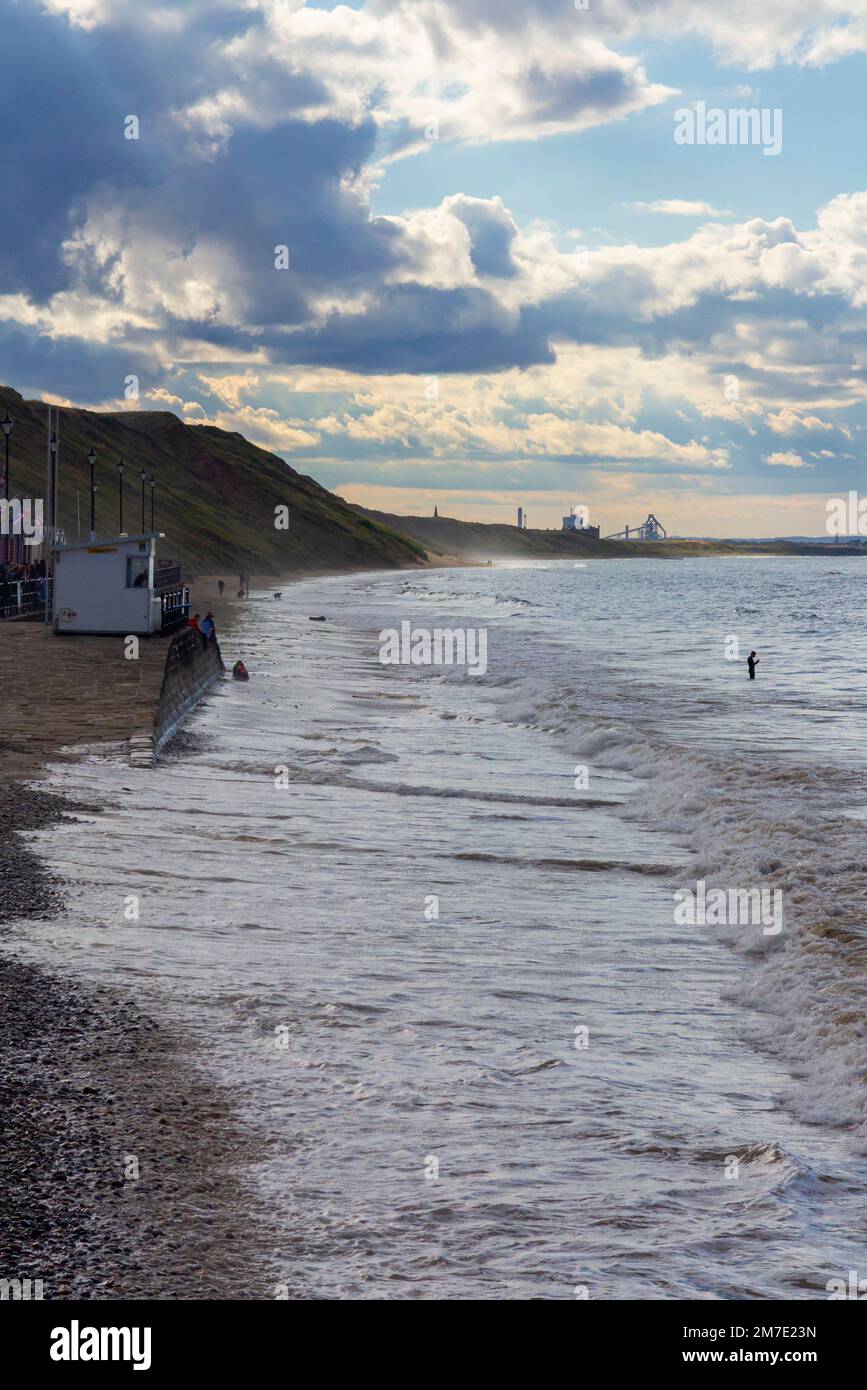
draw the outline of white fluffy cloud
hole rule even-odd
[[[676,216],[693,217],[726,217],[732,215],[724,210],[717,209],[705,201],[701,200],[667,199],[659,199],[651,202],[638,201],[628,205],[637,210]]]
[[[763,457],[763,462],[768,465],[796,469],[810,468],[814,465],[809,464],[799,455],[791,450],[786,452],[775,452]]]
[[[328,116],[351,123],[373,117],[383,134],[385,158],[423,149],[428,142],[441,139],[485,143],[581,130],[637,112],[665,100],[674,89],[649,81],[640,60],[611,49],[594,30],[577,22],[574,6],[543,14],[527,6],[519,28],[502,24],[497,6],[483,25],[445,0],[416,0],[411,4],[370,3],[357,10],[341,4],[330,10],[268,0],[261,7],[263,23],[227,44],[222,54],[226,75],[221,89],[185,108],[180,117],[209,137],[225,140],[238,122],[274,122],[281,115],[273,75],[304,72],[318,84],[301,111],[311,120]]]
[[[703,222],[661,245],[603,244],[566,250],[553,225],[522,223],[502,197],[453,193],[398,216],[372,216],[371,193],[388,162],[443,142],[491,143],[585,130],[650,111],[670,94],[640,58],[641,42],[700,34],[722,60],[757,69],[778,62],[815,66],[865,48],[865,0],[777,0],[706,8],[690,0],[605,0],[582,12],[569,0],[386,0],[315,9],[299,0],[190,0],[143,6],[136,0],[44,0],[41,30],[72,34],[69,62],[90,45],[93,70],[128,43],[147,136],[134,150],[113,135],[83,180],[43,179],[38,188],[59,189],[51,235],[62,273],[39,281],[29,261],[1,300],[17,364],[22,342],[43,347],[50,384],[73,396],[104,371],[104,397],[113,401],[128,369],[150,380],[148,402],[234,429],[293,457],[366,460],[370,470],[395,470],[406,458],[455,475],[579,465],[610,478],[630,505],[629,476],[684,477],[698,492],[749,466],[769,490],[791,469],[830,470],[862,427],[842,412],[867,407],[867,192],[843,193],[820,209],[811,227],[781,216],[738,220],[699,196],[632,203],[648,213]],[[115,112],[94,107],[80,156],[64,159],[73,176]],[[291,244],[291,275],[274,278],[276,242]],[[27,226],[47,225],[38,206]]]

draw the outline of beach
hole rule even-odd
[[[265,1273],[260,1252],[254,1260],[255,1203],[244,1193],[238,1175],[254,1154],[249,1139],[235,1127],[231,1098],[178,1060],[183,1044],[137,1010],[133,1001],[106,989],[87,989],[0,954],[0,988],[4,1001],[0,1031],[0,1081],[4,1127],[0,1166],[0,1265],[6,1277],[39,1281],[45,1299],[229,1297],[262,1295]],[[0,926],[21,916],[49,921],[63,911],[63,885],[22,842],[22,832],[46,829],[79,810],[98,811],[97,807],[79,807],[39,789],[13,784],[7,788],[0,817],[4,884]]]
[[[112,747],[121,758],[139,719],[154,708],[168,643],[161,637],[143,645],[141,664],[124,661],[119,638],[57,639],[39,623],[0,625],[0,665],[11,717],[3,737],[4,795],[0,815],[3,892],[0,904],[0,988],[5,1002],[0,1025],[0,1070],[4,1131],[0,1162],[0,1267],[5,1278],[31,1280],[44,1299],[265,1297],[273,1288],[257,1222],[255,1195],[244,1187],[244,1174],[259,1149],[237,1123],[232,1095],[189,1064],[189,1042],[143,1014],[132,998],[109,988],[73,984],[59,972],[30,965],[3,952],[3,931],[18,918],[45,924],[64,914],[67,888],[62,877],[27,847],[27,836],[102,808],[61,797],[44,787],[47,759],[81,758],[84,749]]]
[[[842,643],[835,651],[839,714],[828,722],[825,668],[808,658],[810,638],[858,582],[857,562],[779,559],[525,567],[343,576],[254,591],[229,644],[252,671],[249,686],[224,681],[153,770],[131,773],[112,749],[49,765],[49,787],[88,812],[28,835],[29,848],[67,884],[67,911],[47,924],[24,920],[9,928],[8,955],[91,997],[128,1000],[176,1046],[175,1060],[232,1102],[212,1119],[250,1145],[224,1148],[240,1189],[211,1174],[231,1213],[259,1211],[264,1295],[309,1298],[574,1298],[579,1287],[595,1298],[814,1298],[856,1262],[862,1236],[864,1136],[859,832],[862,743],[840,723],[864,701],[863,678]],[[381,634],[404,623],[486,630],[487,670],[381,664]],[[679,921],[674,896],[702,885],[782,893],[782,927]],[[724,653],[733,628],[762,647],[756,686]],[[123,916],[131,895],[141,904],[138,919]]]

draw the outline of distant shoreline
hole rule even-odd
[[[867,545],[815,541],[694,539],[632,540],[611,540],[592,537],[569,531],[522,529],[512,525],[468,522],[446,517],[400,516],[396,514],[357,508],[358,512],[380,525],[399,532],[424,548],[427,556],[426,567],[454,564],[481,564],[539,559],[665,559],[762,555],[780,555],[834,558],[843,555],[867,555]]]

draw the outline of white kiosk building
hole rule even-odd
[[[156,559],[156,544],[162,533],[152,532],[139,535],[124,535],[104,540],[95,539],[53,547],[53,625],[55,634],[155,635],[172,632],[186,624],[189,610],[189,591],[182,586],[180,565],[159,565]]]

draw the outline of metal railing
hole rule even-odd
[[[50,611],[52,591],[52,579],[33,579],[19,580],[8,577],[5,581],[0,578],[0,620],[7,620],[33,613],[44,612],[47,598]]]
[[[190,603],[189,598],[189,589],[185,587],[164,591],[160,594],[161,612],[161,633],[165,635],[170,634],[186,626],[189,618]]]
[[[180,564],[168,563],[154,567],[154,590],[161,590],[173,588],[179,588],[181,584],[182,572]]]

